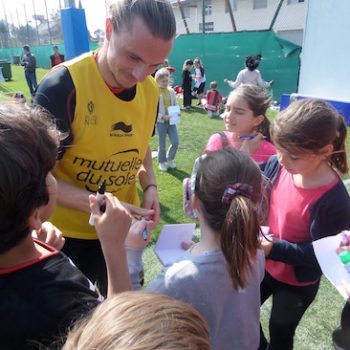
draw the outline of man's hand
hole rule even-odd
[[[147,189],[143,194],[143,207],[146,209],[150,209],[154,210],[154,214],[151,217],[152,222],[151,228],[155,227],[159,224],[160,220],[160,209],[158,195],[156,186],[152,186],[147,188]]]

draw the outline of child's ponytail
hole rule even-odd
[[[201,161],[195,179],[194,193],[200,201],[201,209],[207,223],[218,235],[218,239],[228,267],[228,271],[235,289],[244,288],[247,284],[249,273],[253,265],[257,250],[260,246],[259,237],[260,225],[257,207],[261,201],[262,177],[258,165],[244,152],[231,148],[226,148],[219,151],[208,153]]]
[[[256,256],[256,252],[259,247],[258,235],[260,228],[259,220],[256,206],[250,198],[252,189],[251,186],[243,184],[237,184],[233,185],[229,185],[225,191],[223,198],[223,204],[230,204],[223,224],[221,236],[221,248],[228,265],[229,274],[232,280],[233,287],[236,289],[241,288],[245,288],[248,280],[248,274],[252,267],[252,263]]]
[[[337,135],[333,143],[334,150],[330,157],[330,161],[333,167],[335,167],[340,173],[345,174],[349,171],[345,147],[345,143],[347,134],[347,129],[343,117],[337,113]]]

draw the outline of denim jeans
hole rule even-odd
[[[163,123],[157,122],[156,126],[158,135],[158,162],[163,164],[167,160],[174,160],[179,144],[179,140],[176,125],[170,125],[168,121]],[[166,155],[166,136],[168,133],[171,144]]]
[[[31,72],[25,71],[25,76],[27,83],[28,86],[31,94],[33,96],[38,84],[37,83],[36,76],[36,72]]]

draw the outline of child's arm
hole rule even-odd
[[[258,85],[267,88],[265,87],[269,87],[273,85],[274,81],[275,80],[272,80],[269,82],[263,80],[261,76],[261,74],[259,70],[256,70],[258,76],[257,81]]]
[[[314,240],[337,234],[343,230],[349,228],[350,224],[349,211],[350,213],[350,201],[345,189],[342,192],[342,185],[340,182],[338,189],[334,188],[332,193],[327,193],[324,197],[326,199],[315,204],[311,211],[311,218],[310,233]],[[265,247],[265,251],[269,259],[291,264],[297,267],[312,267],[320,271],[311,240],[310,242],[292,243],[288,241],[275,238],[271,247]]]
[[[127,259],[129,274],[131,279],[132,289],[135,290],[142,288],[143,272],[143,266],[142,257],[144,249],[147,245],[151,236],[151,228],[154,222],[150,221],[146,221],[145,219],[138,220],[134,219],[127,236],[125,243],[127,250]]]
[[[131,215],[111,193],[105,193],[105,212],[101,211],[100,205],[94,195],[89,196],[91,212],[94,218],[95,227],[99,237],[107,268],[108,282],[108,297],[116,293],[132,289],[128,270],[125,245],[125,240],[131,224]]]
[[[238,87],[239,86],[243,83],[243,71],[240,71],[237,76],[235,81],[227,80],[229,79],[224,79],[224,82],[228,84],[232,89],[233,87],[233,89]]]

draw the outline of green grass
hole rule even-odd
[[[161,223],[154,232],[154,237],[157,237],[160,229],[164,223],[182,223],[190,221],[183,215],[182,202],[182,180],[190,174],[194,159],[201,154],[209,137],[213,132],[222,130],[223,124],[221,119],[208,119],[204,111],[198,109],[194,112],[183,112],[181,122],[178,127],[180,142],[180,146],[175,161],[178,168],[164,173],[159,171],[156,159],[154,161],[154,168],[158,184],[161,207]],[[317,298],[307,311],[298,327],[295,339],[295,350],[303,350],[332,349],[331,340],[331,333],[338,325],[340,318],[340,313],[344,303],[341,297],[327,280],[323,278]],[[17,91],[23,92],[27,97],[27,101],[30,101],[29,92],[25,81],[23,67],[12,66],[13,80],[0,84],[0,100]],[[146,285],[160,271],[161,266],[153,253],[154,239],[152,244],[147,248],[144,255]],[[271,302],[266,302],[260,311],[263,325],[266,331]],[[37,72],[38,82],[42,78],[46,71],[38,68]],[[155,136],[151,143],[152,150],[157,150],[157,136]],[[350,145],[350,135],[347,139],[348,150]]]
[[[23,66],[11,65],[12,75],[12,79],[3,83],[0,83],[0,100],[3,100],[9,98],[16,92],[20,92],[24,94],[26,98],[28,104],[30,104],[31,98],[29,90],[24,75],[24,71]],[[36,72],[38,83],[48,71],[47,69],[38,68]]]

